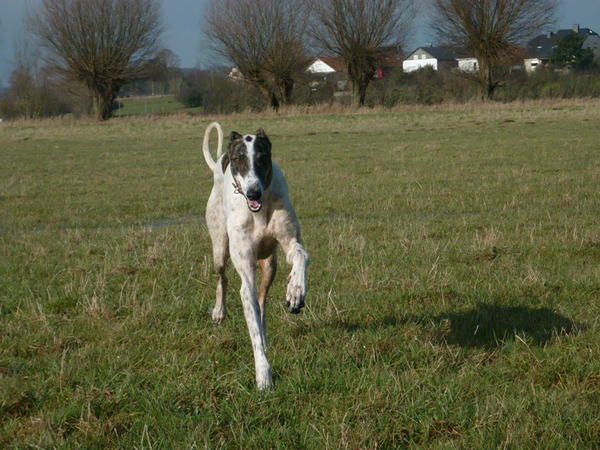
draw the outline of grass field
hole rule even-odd
[[[115,117],[129,116],[144,116],[189,111],[193,110],[193,108],[186,108],[172,96],[144,96],[142,97],[120,98],[118,100],[119,108],[113,112]]]
[[[178,116],[149,119],[117,119],[104,123],[58,121],[2,124],[0,130],[0,448],[382,448],[405,447],[471,448],[594,448],[600,443],[600,102],[416,108],[403,111],[291,116],[233,116],[220,119],[227,131],[250,132],[262,125],[274,143],[274,158],[285,171],[311,260],[307,306],[300,316],[289,315],[282,305],[287,269],[282,257],[268,312],[269,354],[276,389],[262,394],[255,390],[252,354],[238,294],[239,283],[233,269],[230,274],[229,317],[221,327],[213,327],[208,312],[215,296],[209,238],[202,218],[212,179],[200,153],[201,137],[208,120]]]

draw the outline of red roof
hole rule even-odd
[[[383,51],[378,58],[378,67],[389,69],[398,67],[402,67],[404,57],[403,56],[402,52],[392,47],[382,48]],[[339,57],[325,56],[320,56],[314,59],[316,60],[320,60],[329,66],[337,72],[346,72],[347,68],[343,59]]]

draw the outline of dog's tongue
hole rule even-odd
[[[259,210],[261,206],[261,202],[256,200],[248,200],[249,205],[251,209],[255,211]]]

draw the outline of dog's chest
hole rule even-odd
[[[229,228],[232,232],[234,230],[240,233],[256,242],[261,240],[270,236],[269,217],[272,215],[265,209],[257,213],[252,213],[249,211],[243,211],[236,214],[231,214],[228,216]]]

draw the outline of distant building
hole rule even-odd
[[[455,51],[443,47],[427,46],[425,47],[419,47],[409,54],[403,62],[403,68],[404,72],[412,72],[426,67],[430,67],[434,70],[450,70],[458,68],[458,56]]]
[[[596,34],[592,34],[587,37],[582,46],[582,48],[587,48],[591,49],[594,53],[594,58],[596,59],[600,59],[600,35]]]
[[[229,72],[228,75],[228,79],[231,81],[235,82],[239,82],[244,81],[244,77],[240,70],[236,67],[232,67]]]
[[[469,57],[463,58],[457,58],[458,66],[458,70],[465,72],[475,73],[479,71],[479,63],[477,58]]]
[[[385,77],[395,69],[402,68],[403,60],[403,54],[401,48],[396,46],[380,47],[376,70],[373,76],[377,80]],[[313,74],[318,74],[327,75],[337,73],[346,73],[347,69],[346,64],[342,58],[338,57],[330,57],[320,56],[313,59],[306,71]]]
[[[306,70],[309,73],[320,79],[320,81],[313,81],[314,86],[320,85],[324,82],[332,83],[336,91],[346,91],[350,86],[347,74],[347,66],[345,62],[342,58],[333,56],[318,56],[311,61]],[[390,74],[395,69],[402,68],[403,58],[402,49],[398,46],[389,46],[379,48],[379,56],[373,76],[375,80],[384,78]]]
[[[524,62],[525,68],[528,73],[533,72],[540,67],[546,66],[549,62],[553,50],[561,39],[574,32],[580,35],[584,40],[582,47],[592,49],[596,58],[600,58],[600,36],[594,31],[588,28],[582,28],[578,25],[574,25],[572,29],[562,29],[556,32],[552,32],[538,36],[531,40],[527,45],[527,53]]]
[[[395,70],[403,68],[404,53],[400,46],[389,46],[380,48],[380,55],[378,60],[376,72],[374,76],[375,79],[379,79],[384,78],[390,74]]]
[[[329,57],[321,56],[313,59],[306,71],[313,74],[331,74],[335,73],[346,72],[345,62],[340,57]]]
[[[347,71],[346,66],[342,58],[325,56],[320,56],[313,59],[306,70],[306,71],[315,76],[316,79],[311,83],[311,87],[314,91],[320,86],[327,84],[332,84],[335,91],[344,91],[348,90]]]

